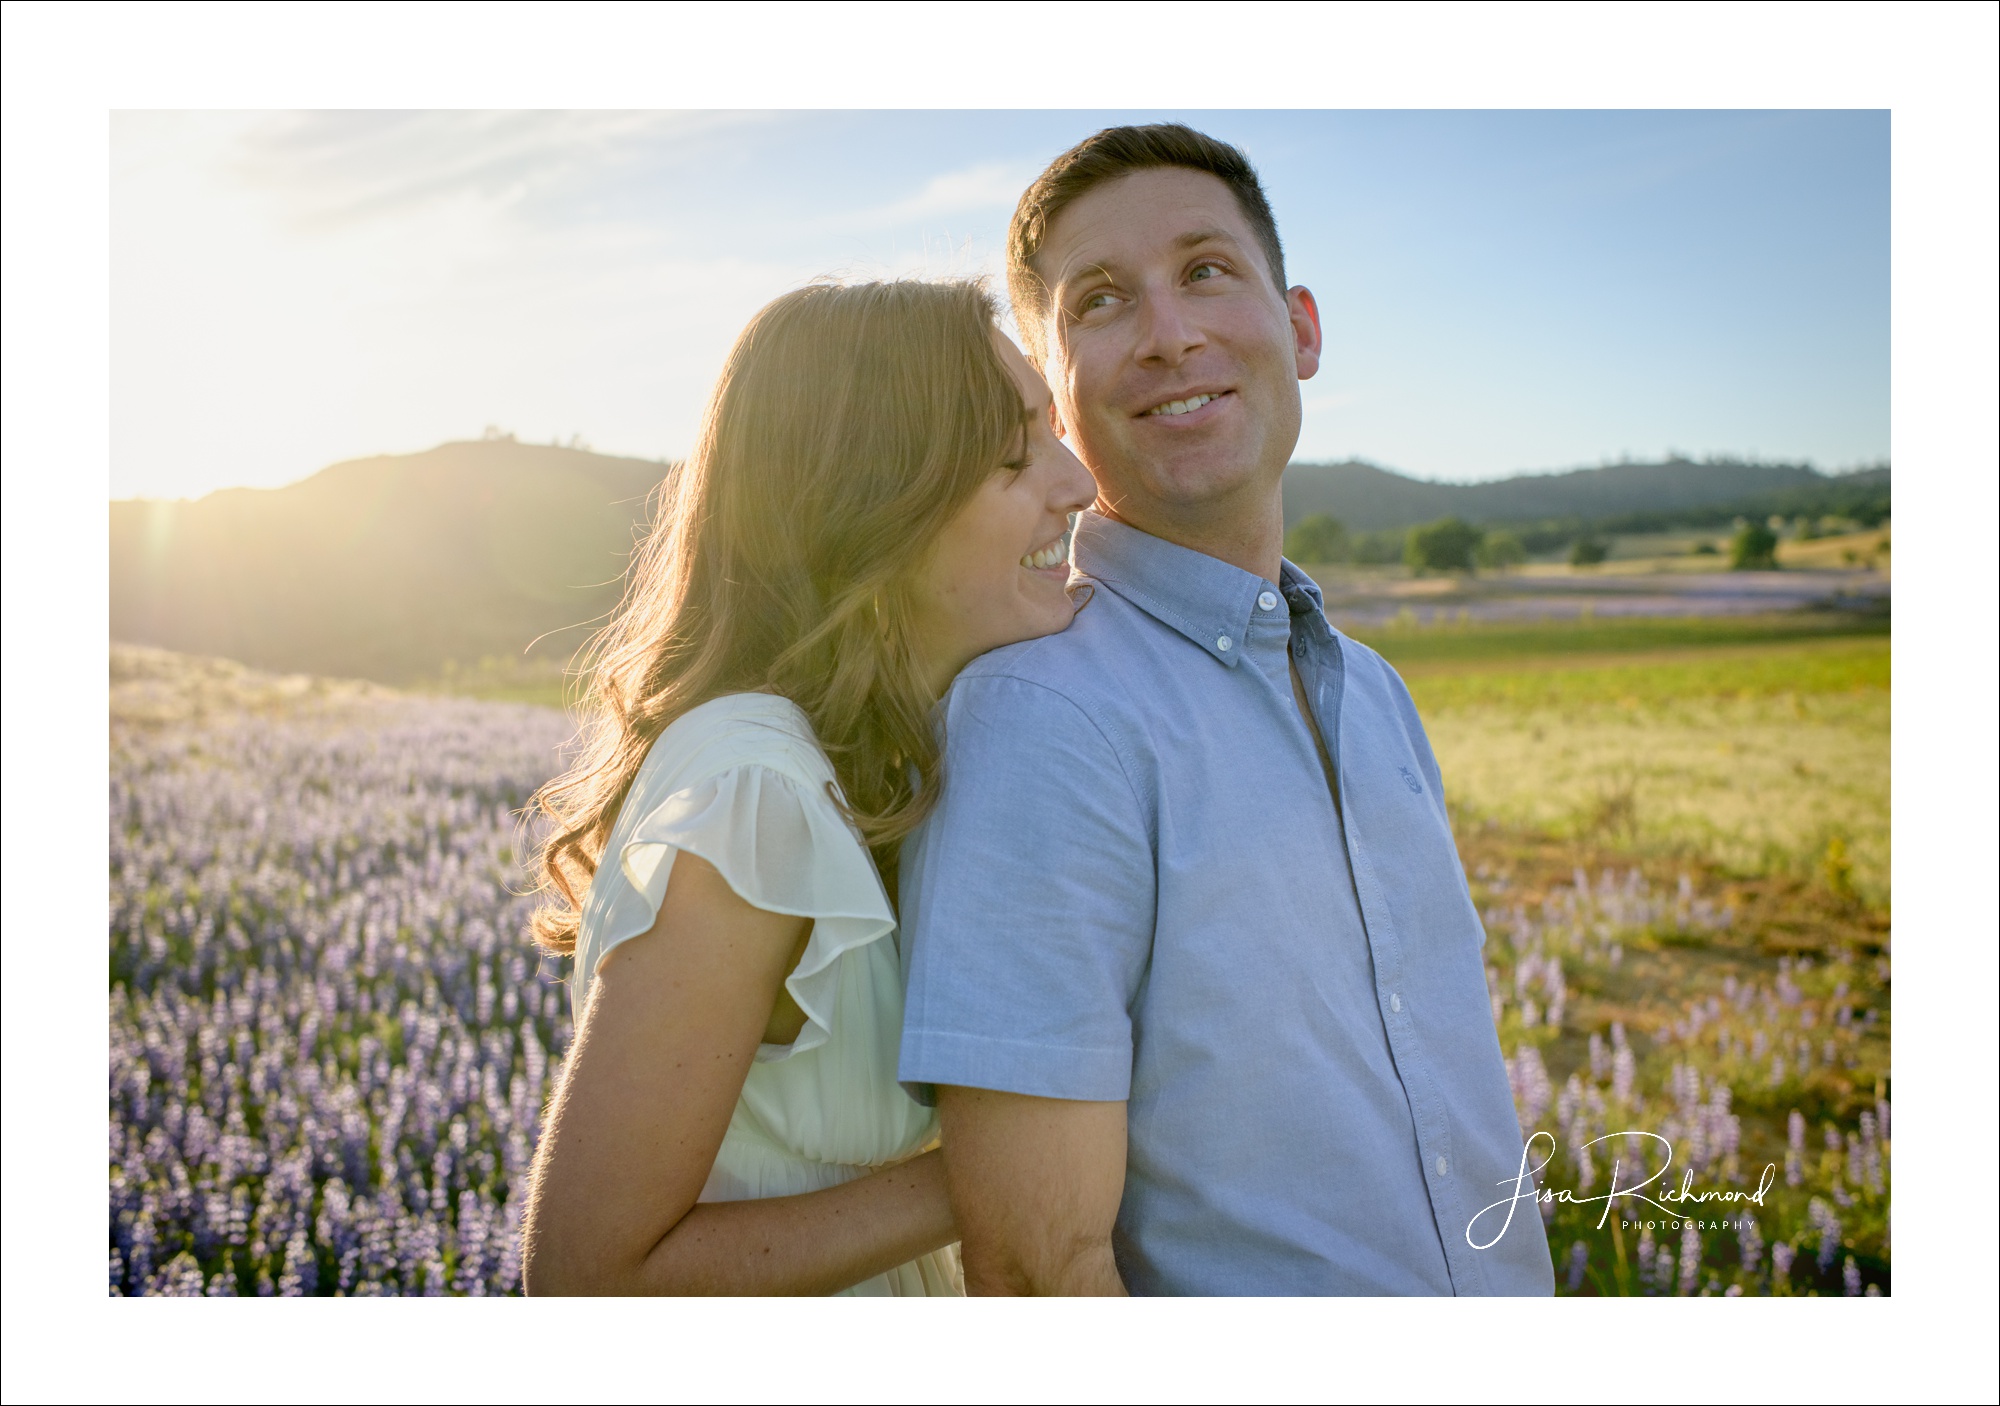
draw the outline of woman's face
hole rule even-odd
[[[1069,515],[1088,506],[1095,496],[1094,480],[1052,431],[1049,389],[1010,340],[995,329],[992,337],[1019,388],[1028,412],[1021,460],[996,470],[942,530],[920,570],[916,622],[919,643],[939,694],[970,660],[1001,645],[1061,631],[1074,613],[1066,589],[1069,572],[1067,531]]]

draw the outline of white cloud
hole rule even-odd
[[[979,213],[1010,215],[1026,186],[1040,173],[1037,165],[1025,163],[987,162],[934,176],[914,195],[874,208],[832,217],[829,222],[847,228],[882,229],[945,216]]]

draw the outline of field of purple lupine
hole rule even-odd
[[[1528,1150],[1562,1293],[1621,1295],[1875,1295],[1889,1292],[1890,1240],[1889,960],[1887,935],[1862,911],[1786,884],[1720,901],[1699,896],[1689,875],[1656,887],[1638,867],[1535,877],[1533,864],[1488,843],[1503,858],[1476,866],[1473,889],[1483,902],[1490,997]]]
[[[265,678],[217,663],[127,650],[114,655],[110,832],[109,1284],[112,1295],[482,1295],[520,1292],[520,1211],[540,1118],[571,1030],[561,971],[526,942],[518,811],[555,764],[568,724],[550,709]],[[1875,1294],[1889,1289],[1887,923],[1803,891],[1617,865],[1575,869],[1571,852],[1485,827],[1463,839],[1485,921],[1492,1006],[1536,1172],[1515,1212],[1544,1216],[1563,1294]]]
[[[204,708],[155,707],[137,721],[114,716],[110,816],[110,1289],[113,1294],[506,1294],[520,1290],[520,1212],[540,1115],[570,1028],[565,990],[524,941],[516,812],[550,771],[567,726],[556,712],[514,705],[423,698],[277,699],[247,708],[226,696]]]

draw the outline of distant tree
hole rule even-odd
[[[1525,562],[1528,554],[1525,545],[1514,533],[1503,530],[1488,532],[1474,554],[1480,567],[1495,569],[1504,569]]]
[[[1692,554],[1697,555],[1714,556],[1719,555],[1719,549],[1712,540],[1704,539],[1696,542],[1692,549]]]
[[[1776,570],[1775,552],[1778,542],[1776,534],[1767,524],[1750,521],[1738,529],[1732,542],[1731,557],[1731,568],[1735,570]]]
[[[1603,540],[1589,535],[1576,538],[1571,547],[1568,560],[1572,566],[1593,566],[1602,563],[1608,558],[1609,544]]]
[[[1411,529],[1405,541],[1404,560],[1415,570],[1453,571],[1470,571],[1474,569],[1474,556],[1484,537],[1482,530],[1455,516]]]
[[[1347,529],[1341,521],[1325,513],[1315,513],[1304,518],[1285,534],[1285,556],[1297,563],[1307,565],[1332,563],[1348,560],[1350,549]]]
[[[1392,531],[1362,533],[1351,540],[1351,559],[1358,564],[1381,565],[1393,564],[1402,560],[1405,544],[1405,535]]]

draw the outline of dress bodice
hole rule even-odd
[[[894,915],[867,849],[836,803],[838,784],[802,710],[785,698],[745,692],[711,700],[674,720],[655,741],[624,802],[583,908],[571,995],[580,1029],[597,967],[616,946],[653,928],[677,853],[686,849],[714,866],[738,895],[759,909],[813,918],[808,945],[785,985],[807,1018],[793,1042],[759,1046],[701,1199],[711,1201],[752,1199],[820,1191],[911,1155],[936,1138],[937,1115],[905,1094],[896,1077],[903,999]],[[955,1252],[947,1248],[847,1291],[860,1294],[945,1294],[961,1292]]]

